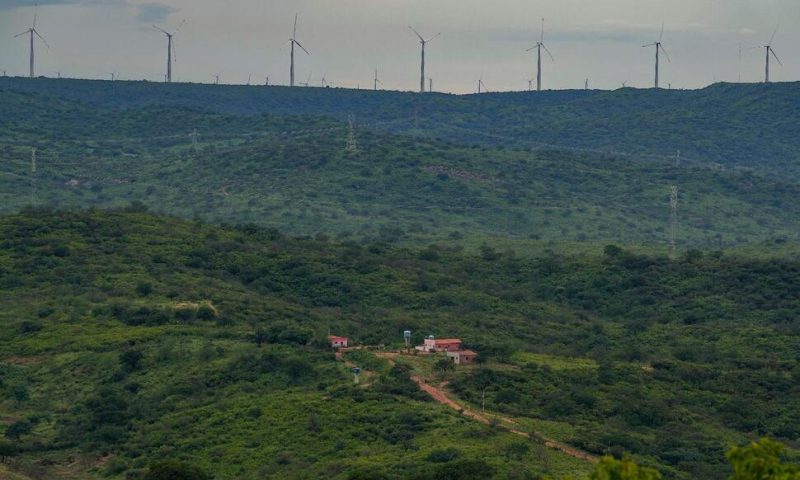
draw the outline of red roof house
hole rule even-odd
[[[329,336],[328,338],[331,344],[331,348],[344,348],[348,347],[348,341],[349,341],[347,337],[333,336]]]

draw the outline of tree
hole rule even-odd
[[[125,370],[129,372],[135,371],[141,368],[141,364],[144,354],[139,350],[129,350],[120,354],[120,362]]]
[[[435,365],[435,369],[440,372],[441,375],[445,375],[448,372],[452,371],[454,368],[454,363],[449,359],[445,358],[437,361]]]
[[[603,457],[598,463],[594,472],[589,476],[589,480],[659,480],[662,478],[659,472],[653,469],[639,466],[631,460],[626,458],[619,460],[609,457]]]
[[[10,442],[4,441],[0,441],[0,463],[5,463],[8,458],[16,456],[18,450],[16,444]]]
[[[31,433],[33,426],[29,421],[25,420],[21,420],[11,424],[7,429],[5,433],[6,437],[13,440],[19,440],[21,436]]]
[[[800,480],[800,466],[784,463],[782,458],[786,448],[781,444],[767,437],[743,447],[735,447],[729,450],[726,455],[733,467],[734,473],[729,480]]]
[[[147,474],[145,475],[144,480],[211,480],[211,476],[198,467],[194,465],[185,462],[171,461],[163,461],[151,465]]]

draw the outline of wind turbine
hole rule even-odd
[[[485,89],[485,85],[483,81],[483,74],[482,72],[481,76],[478,81],[478,94],[480,94],[488,91]]]
[[[659,88],[659,74],[660,58],[659,56],[661,51],[666,55],[668,62],[672,63],[670,57],[667,51],[663,46],[661,41],[663,37],[664,31],[664,23],[662,23],[662,27],[660,35],[658,41],[654,42],[650,44],[643,45],[642,48],[654,46],[655,48],[655,89]]]
[[[373,90],[378,91],[378,84],[383,85],[383,81],[382,83],[378,78],[378,70],[376,67],[375,72],[375,78],[373,81]]]
[[[211,75],[214,77],[214,81],[215,81],[214,85],[219,85],[220,75],[218,74],[214,74],[216,75]]]
[[[304,87],[309,87],[309,86],[313,72],[310,72],[306,81],[304,82],[299,82],[299,86],[300,85]]]
[[[766,51],[765,76],[765,83],[770,83],[770,55],[772,55],[781,66],[784,66],[779,58],[775,53],[772,47],[772,43],[774,39],[779,27],[777,25],[769,42],[765,45],[763,47]]]
[[[540,40],[536,45],[532,47],[525,51],[529,52],[533,50],[537,50],[537,91],[541,92],[542,86],[542,57],[541,52],[543,48],[553,62],[555,61],[550,51],[548,50],[543,41],[544,39],[544,23],[545,19],[542,17],[542,24]]]
[[[50,48],[49,45],[36,28],[36,23],[38,15],[38,11],[36,11],[34,17],[32,26],[27,30],[15,36],[15,38],[25,35],[30,35],[30,57],[29,74],[30,78],[34,78],[35,74],[35,69],[34,34],[39,37],[48,49]]]
[[[184,24],[186,20],[183,20],[176,29],[176,30],[171,33],[153,24],[153,28],[163,33],[168,37],[167,71],[165,80],[167,84],[172,82],[172,65],[173,61],[176,61],[176,56],[174,47],[173,38],[178,32]]]
[[[323,75],[321,81],[321,87],[323,87],[324,88],[329,86],[329,84],[326,77],[327,77],[327,70]]]
[[[299,47],[309,56],[310,54],[296,39],[296,35],[298,15],[296,14],[295,16],[293,32],[292,36],[286,44],[291,46],[290,55],[291,59],[290,68],[290,86],[293,87],[295,86],[295,45]]]
[[[418,37],[420,41],[421,47],[421,65],[420,88],[420,93],[425,93],[425,48],[427,44],[433,40],[441,35],[441,33],[438,33],[432,37],[427,40],[418,33],[413,27],[409,26],[409,27]]]

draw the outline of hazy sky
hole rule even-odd
[[[176,37],[177,58],[173,78],[178,81],[212,82],[218,72],[223,83],[246,83],[250,73],[257,84],[268,74],[273,83],[288,84],[289,50],[285,47],[295,13],[300,13],[298,39],[313,55],[298,55],[298,79],[303,82],[311,73],[311,83],[318,86],[324,73],[333,85],[371,87],[374,67],[378,67],[385,88],[407,90],[419,88],[419,42],[407,26],[412,24],[424,35],[443,34],[428,46],[428,74],[434,78],[434,90],[463,93],[474,91],[481,73],[488,90],[523,90],[535,72],[535,56],[525,52],[539,38],[540,18],[546,17],[545,42],[557,61],[544,61],[544,88],[582,88],[586,76],[594,88],[618,88],[624,80],[630,86],[649,87],[653,81],[653,49],[640,47],[657,39],[662,21],[666,24],[663,42],[671,55],[672,63],[662,62],[662,84],[680,88],[697,88],[716,81],[763,80],[764,51],[750,48],[767,42],[777,24],[781,24],[773,45],[785,66],[773,65],[772,76],[775,81],[800,80],[800,0],[253,0],[0,0],[0,69],[11,75],[27,75],[28,44],[24,38],[12,38],[31,24],[35,3],[39,3],[38,28],[53,48],[37,43],[37,74],[55,76],[57,71],[71,77],[108,78],[111,71],[126,79],[163,79],[166,63],[166,38],[151,27],[154,22],[171,31],[185,18],[186,24]]]

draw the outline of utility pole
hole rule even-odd
[[[671,257],[674,258],[676,257],[676,243],[677,221],[678,197],[678,186],[672,186],[670,190],[671,219],[671,232],[670,245]]]
[[[358,148],[355,130],[355,118],[351,113],[348,118],[348,126],[349,128],[346,149],[347,152],[352,154],[357,153]]]
[[[37,190],[36,185],[37,159],[36,155],[37,151],[36,147],[32,147],[31,158],[31,188],[32,186],[31,194],[31,206],[35,205],[36,201],[36,196]]]

